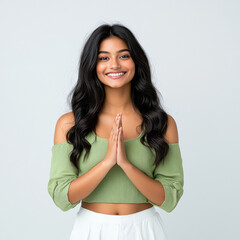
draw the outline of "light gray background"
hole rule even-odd
[[[163,103],[167,111],[173,116],[177,123],[185,177],[184,194],[175,210],[170,213],[158,210],[165,223],[169,236],[169,240],[239,239],[239,157],[239,124],[240,120],[239,101],[239,52],[240,33],[239,18],[240,6],[239,1],[230,0],[174,1],[65,1],[6,1],[0,0],[0,23],[1,35],[0,39],[1,119],[1,137],[0,141],[1,151],[1,223],[0,238],[8,240],[23,239],[51,239],[65,240],[69,238],[75,216],[80,206],[64,213],[55,206],[47,191],[47,186],[49,174],[54,130],[57,119],[63,114],[69,111],[67,104],[67,96],[77,79],[78,58],[87,37],[95,28],[104,23],[122,23],[131,29],[146,52],[151,65],[153,80],[163,97]]]

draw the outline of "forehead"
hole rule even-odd
[[[127,44],[121,39],[115,36],[113,37],[112,37],[105,39],[101,42],[99,47],[99,51],[103,51],[114,52],[118,50],[123,49],[123,48],[128,49]]]

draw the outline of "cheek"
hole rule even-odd
[[[97,74],[102,74],[104,71],[104,66],[101,64],[97,64],[96,69]]]
[[[135,63],[133,61],[130,65],[130,68],[133,70],[131,71],[135,73]]]

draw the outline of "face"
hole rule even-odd
[[[133,59],[132,59],[128,48],[125,42],[119,38],[114,36],[103,40],[99,46],[99,50],[97,62],[96,71],[98,78],[103,84],[108,86],[114,88],[122,87],[128,83],[133,79],[135,72],[135,65]]]

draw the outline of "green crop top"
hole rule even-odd
[[[149,203],[161,208],[167,212],[171,212],[175,208],[183,193],[184,178],[180,148],[178,143],[169,144],[169,151],[165,158],[165,163],[160,163],[156,168],[153,164],[155,157],[155,152],[143,145],[140,141],[143,132],[136,138],[124,140],[126,154],[129,161],[148,176],[158,181],[163,185],[165,192],[165,200],[161,205],[157,205],[146,198],[134,185],[119,165],[115,164],[109,171],[93,191],[81,201],[92,202],[117,203]],[[63,212],[75,207],[81,200],[73,204],[70,203],[68,197],[68,190],[71,182],[75,179],[87,172],[97,164],[104,159],[107,151],[108,139],[99,137],[92,131],[85,137],[91,145],[91,149],[88,157],[83,163],[83,159],[85,152],[85,148],[81,154],[79,162],[80,171],[70,162],[69,157],[72,150],[73,146],[65,141],[52,146],[52,153],[50,175],[48,183],[48,191],[56,206],[60,208]]]

